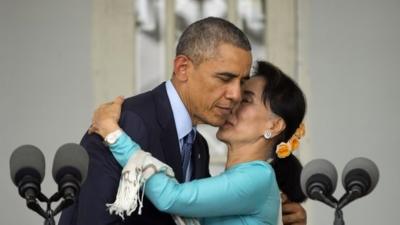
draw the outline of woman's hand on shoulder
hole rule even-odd
[[[119,129],[120,129],[118,122],[120,118],[122,105],[125,99],[121,96],[117,96],[112,102],[105,103],[99,106],[95,111],[92,118],[92,123],[88,131],[89,134],[94,133],[98,134],[104,138],[110,133]]]

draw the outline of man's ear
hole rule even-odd
[[[174,62],[174,75],[175,79],[181,82],[186,82],[188,79],[188,73],[192,65],[191,61],[190,60],[187,56],[183,55],[179,55],[175,57]]]

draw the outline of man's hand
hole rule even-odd
[[[96,110],[93,115],[92,122],[91,126],[88,131],[90,135],[90,133],[96,133],[103,137],[104,138],[110,133],[121,128],[119,127],[118,123],[119,119],[120,119],[121,109],[124,99],[122,96],[118,96],[113,102],[106,103],[99,106]]]
[[[305,210],[301,205],[300,203],[292,202],[290,202],[285,194],[281,194],[282,200],[282,216],[283,224],[286,225],[306,225],[307,219],[306,211]]]

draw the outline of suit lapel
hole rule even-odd
[[[183,182],[183,177],[181,163],[181,157],[179,149],[179,145],[176,128],[171,106],[169,101],[168,96],[166,91],[165,82],[156,88],[155,88],[153,92],[153,96],[156,108],[157,118],[161,128],[160,135],[160,141],[161,147],[164,153],[165,161],[173,170],[176,178],[179,182]]]
[[[192,157],[191,155],[192,164],[193,168],[192,179],[196,179],[204,177],[204,176],[202,172],[202,158],[201,149],[199,141],[199,135],[195,135],[197,136],[192,147]]]
[[[191,161],[192,159],[193,170],[192,179],[198,179],[208,177],[210,176],[209,171],[209,157],[208,146],[206,141],[202,135],[198,132],[197,133],[192,150],[192,156]]]

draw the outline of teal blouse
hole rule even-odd
[[[147,180],[145,187],[145,195],[159,210],[169,213],[186,217],[198,217],[202,225],[211,225],[215,224],[222,225],[242,225],[247,224],[252,225],[277,224],[280,202],[280,195],[274,172],[270,165],[263,161],[253,161],[249,162],[237,164],[229,168],[219,175],[213,177],[195,180],[180,184],[174,179],[161,172],[155,174]],[[121,166],[125,166],[130,157],[140,148],[127,134],[123,133],[114,144],[110,145],[112,153]]]

